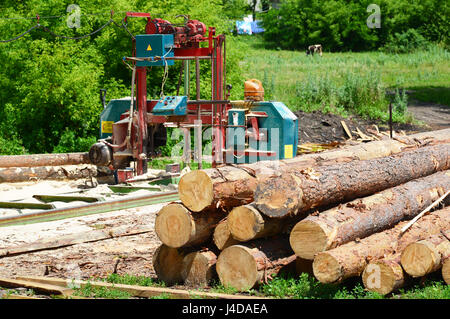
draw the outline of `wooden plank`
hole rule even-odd
[[[152,187],[136,186],[122,185],[108,185],[108,188],[112,190],[113,192],[118,193],[129,193],[134,192],[140,190],[157,191],[161,191],[160,187],[156,186]]]
[[[107,283],[105,282],[88,282],[77,280],[75,280],[69,283],[78,286],[83,287],[88,284],[93,287],[101,288],[102,287],[115,289],[128,292],[133,296],[147,298],[157,296],[164,294],[170,295],[172,298],[179,299],[190,299],[196,297],[201,297],[211,299],[268,299],[259,297],[242,295],[234,295],[219,293],[212,293],[197,291],[193,291],[159,287],[149,287],[128,285]],[[66,279],[42,277],[36,276],[27,276],[25,277],[17,277],[22,280],[63,287],[67,287],[68,283]]]
[[[6,288],[21,288],[21,287],[35,290],[35,291],[46,294],[61,295],[68,296],[72,295],[73,291],[72,289],[57,285],[53,285],[48,283],[44,283],[32,281],[21,279],[15,279],[0,277],[0,286]]]
[[[67,202],[80,201],[91,203],[100,201],[104,201],[104,198],[100,197],[80,196],[55,195],[33,195],[33,199],[34,198],[46,203],[57,201],[69,203]]]
[[[342,125],[346,133],[350,139],[352,139],[352,135],[349,129],[344,121],[341,121],[341,125]]]
[[[15,209],[37,209],[46,210],[53,209],[56,207],[52,204],[33,203],[17,202],[0,202],[0,208]]]
[[[10,256],[33,252],[64,247],[70,246],[82,243],[99,241],[118,237],[134,235],[150,232],[153,230],[153,227],[146,226],[136,227],[122,226],[110,229],[89,231],[53,238],[45,239],[28,244],[10,248],[0,249],[0,257]]]

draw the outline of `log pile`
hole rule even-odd
[[[439,272],[446,283],[450,283],[450,207],[445,207],[450,201],[450,196],[445,196],[450,189],[450,129],[412,135],[396,140],[375,141],[317,154],[308,154],[292,159],[275,162],[266,161],[242,165],[229,165],[217,168],[189,172],[181,178],[179,185],[180,201],[168,204],[158,212],[155,223],[155,230],[162,244],[153,256],[153,265],[158,278],[168,284],[184,284],[190,286],[206,286],[216,279],[226,286],[243,292],[268,281],[281,272],[286,271],[296,274],[307,272],[323,283],[340,283],[350,277],[360,276],[366,289],[387,294],[408,284],[412,279]]]

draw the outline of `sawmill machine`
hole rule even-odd
[[[178,127],[185,133],[185,154],[190,154],[190,129],[197,130],[195,141],[199,143],[194,155],[201,164],[202,128],[212,128],[212,165],[246,163],[264,160],[273,160],[295,157],[298,141],[298,119],[282,102],[264,101],[264,90],[260,81],[253,79],[245,82],[244,100],[236,101],[229,101],[231,85],[226,85],[226,67],[225,34],[217,35],[214,27],[206,27],[204,23],[184,16],[184,23],[180,25],[173,24],[165,20],[151,17],[149,13],[127,12],[124,21],[134,16],[147,19],[145,34],[136,35],[133,40],[132,56],[122,58],[132,71],[131,96],[106,102],[103,93],[104,109],[100,116],[100,139],[91,148],[89,154],[91,162],[98,166],[107,166],[114,170],[126,169],[134,161],[134,175],[141,175],[147,172],[147,161],[157,155],[158,147],[165,145],[167,141],[167,127]],[[163,95],[150,99],[147,92],[147,78],[152,76],[148,71],[153,67],[164,67],[163,88],[169,67],[181,59],[184,76],[184,95],[168,96]],[[200,62],[209,62],[211,67],[211,99],[200,99]],[[196,94],[192,99],[189,92],[189,61],[195,62]]]

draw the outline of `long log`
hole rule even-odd
[[[4,155],[0,156],[0,168],[15,167],[27,167],[50,166],[77,165],[82,164],[90,164],[89,153],[85,152],[78,153],[69,153],[47,154],[18,155]]]
[[[424,147],[417,150],[405,152],[387,157],[328,166],[317,167],[308,169],[300,169],[287,172],[278,177],[270,178],[258,184],[254,196],[256,206],[263,214],[272,217],[292,216],[314,208],[327,206],[349,200],[370,195],[382,190],[399,185],[418,178],[432,174],[438,171],[450,169],[450,143]]]
[[[282,269],[296,261],[296,257],[290,249],[286,238],[278,238],[275,240],[257,240],[247,243],[243,243],[231,246],[223,250],[220,254],[217,261],[216,268],[221,283],[226,287],[231,287],[240,291],[245,291],[271,279],[273,275],[278,274]]]
[[[450,255],[446,257],[445,257],[443,261],[442,270],[441,268],[442,274],[442,276],[444,280],[447,284],[448,285],[450,285]]]
[[[408,277],[404,272],[400,263],[400,258],[401,254],[398,252],[396,253],[377,260],[370,261],[365,268],[362,274],[362,279],[364,286],[367,290],[376,292],[385,295],[390,293],[404,286],[407,281]]]
[[[183,258],[181,270],[181,276],[183,281],[186,286],[197,287],[204,287],[209,285],[217,276],[216,267],[217,257],[215,253],[210,250],[205,249],[201,251],[196,251],[188,254]]]
[[[389,228],[404,219],[411,219],[436,200],[450,188],[450,170],[449,170],[414,180],[361,199],[354,200],[317,214],[309,215],[295,225],[290,234],[290,244],[297,256],[312,260],[316,253],[330,249],[359,238],[363,238]]]
[[[219,250],[223,250],[228,247],[239,243],[239,241],[233,238],[228,228],[227,219],[225,218],[219,222],[215,228],[213,234],[213,241],[215,245]]]
[[[192,211],[199,212],[208,207],[216,207],[220,206],[228,210],[236,206],[252,203],[254,192],[259,181],[271,176],[278,176],[285,170],[289,170],[292,165],[298,168],[306,168],[314,166],[349,162],[353,160],[364,160],[384,157],[399,153],[407,149],[413,149],[437,142],[450,140],[450,129],[415,134],[404,138],[395,140],[376,141],[325,152],[300,156],[290,159],[278,161],[263,161],[250,164],[227,166],[210,169],[193,171],[186,174],[179,181],[179,192],[182,203]]]
[[[430,237],[426,239],[409,244],[403,251],[401,255],[401,265],[406,272],[413,277],[421,277],[438,270],[441,269],[443,260],[450,254],[450,240],[442,233]]]
[[[92,165],[78,166],[73,166],[69,165],[67,166],[50,166],[26,167],[0,168],[0,183],[7,182],[22,182],[44,180],[53,180],[76,179],[97,176],[97,167]]]
[[[198,245],[207,242],[211,237],[217,224],[225,216],[223,212],[218,210],[213,210],[201,213],[196,213],[190,212],[184,205],[177,203],[172,203],[163,207],[157,214],[155,221],[155,231],[161,241],[166,245],[173,248]]]
[[[423,217],[412,226],[405,233],[401,234],[401,228],[408,222],[401,222],[392,228],[369,236],[360,240],[350,242],[328,251],[318,253],[315,257],[313,263],[313,269],[314,275],[321,283],[338,283],[349,277],[359,276],[363,271],[366,266],[369,259],[379,259],[386,255],[392,254],[398,251],[402,251],[408,244],[424,239],[431,235],[439,234],[441,230],[449,229],[450,225],[450,206],[441,210],[433,212]]]

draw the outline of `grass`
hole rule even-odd
[[[402,89],[415,90],[415,99],[449,105],[450,69],[450,53],[441,47],[435,46],[426,51],[419,51],[407,54],[388,54],[381,52],[367,52],[357,53],[353,52],[337,53],[324,52],[323,57],[315,56],[306,56],[304,52],[265,49],[261,37],[241,37],[240,41],[235,41],[247,54],[241,65],[244,79],[257,78],[263,82],[266,99],[284,102],[290,109],[308,111],[319,110],[325,113],[329,112],[345,116],[353,113],[367,118],[388,120],[388,107],[390,99],[386,92],[388,90]],[[394,115],[394,122],[411,122],[412,118],[405,112],[397,111]]]

